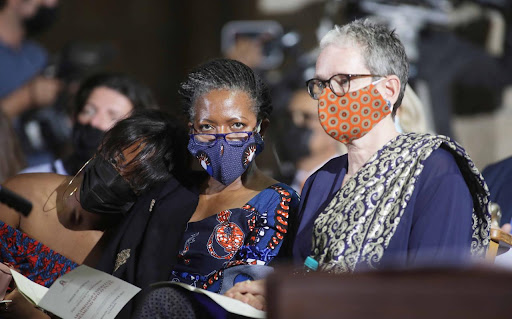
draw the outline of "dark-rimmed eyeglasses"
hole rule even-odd
[[[255,132],[252,131],[243,131],[243,132],[219,133],[212,134],[202,133],[194,134],[190,134],[190,138],[195,144],[203,146],[212,146],[216,145],[218,139],[221,138],[225,140],[228,145],[235,146],[243,146],[245,142],[247,142],[252,134]]]
[[[381,75],[367,74],[336,74],[327,80],[323,80],[315,78],[311,79],[306,82],[307,89],[309,94],[313,99],[318,100],[323,93],[326,87],[328,86],[334,94],[340,97],[344,96],[350,89],[350,84],[351,80],[358,78],[371,77],[385,77]]]

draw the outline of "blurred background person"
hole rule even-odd
[[[54,101],[61,85],[58,80],[46,77],[41,74],[48,61],[48,55],[45,49],[33,41],[26,39],[29,24],[33,28],[40,25],[34,24],[35,19],[39,19],[40,13],[50,8],[56,8],[58,0],[0,0],[0,67],[2,71],[0,75],[0,106],[7,115],[12,118],[31,108],[48,106]]]
[[[116,122],[129,116],[133,111],[158,108],[151,92],[147,87],[129,76],[118,74],[102,73],[90,77],[82,83],[74,99],[73,126],[71,139],[72,151],[70,155],[65,158],[60,158],[50,163],[46,163],[24,169],[20,173],[51,172],[66,175],[74,175],[84,163],[92,157],[100,143],[103,133],[113,126]]]
[[[3,155],[0,158],[0,183],[1,183],[8,178],[17,174],[24,165],[25,160],[17,137],[12,127],[10,119],[0,110],[0,149]]]
[[[434,133],[433,124],[426,108],[409,84],[407,84],[401,106],[397,111],[394,121],[395,121],[395,126],[398,132],[403,133],[415,132],[418,133]]]
[[[307,178],[330,159],[346,153],[346,148],[340,143],[325,134],[318,117],[317,102],[310,97],[305,88],[294,90],[289,102],[287,110],[290,118],[290,122],[283,129],[280,135],[280,140],[276,143],[281,155],[281,159],[293,162],[295,170],[291,185],[299,194]]]
[[[30,112],[47,108],[55,103],[62,86],[61,81],[44,72],[49,60],[47,51],[40,45],[28,37],[45,30],[55,21],[58,0],[0,0],[0,108],[7,116],[13,120],[14,127],[22,143],[22,148],[28,163],[39,163],[53,157],[47,149],[37,149],[25,142],[24,135],[34,135],[34,128],[25,127],[23,117]]]

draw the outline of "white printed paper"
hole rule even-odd
[[[64,319],[113,319],[128,301],[136,295],[141,289],[131,284],[104,272],[82,265],[72,271],[58,278],[49,289],[39,285],[31,281],[19,274],[15,276],[13,271],[13,277],[20,291],[38,306]],[[41,288],[47,289],[45,294]]]
[[[257,309],[245,303],[235,299],[222,295],[206,290],[198,288],[183,283],[175,282],[171,283],[184,288],[190,291],[203,294],[207,296],[214,301],[223,308],[228,311],[235,314],[242,315],[247,317],[256,318],[266,318],[266,312]]]
[[[18,289],[27,299],[36,305],[38,305],[41,300],[48,290],[48,288],[33,282],[29,279],[12,269],[11,268],[11,273]]]

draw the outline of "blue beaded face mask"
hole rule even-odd
[[[229,185],[236,179],[244,173],[256,155],[257,155],[263,150],[264,142],[259,132],[234,132],[225,134],[190,134],[188,149],[192,155],[198,159],[202,167],[215,179],[225,185]]]

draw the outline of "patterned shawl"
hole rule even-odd
[[[459,144],[447,137],[424,134],[410,133],[400,135],[389,142],[368,160],[362,168],[339,190],[326,208],[315,221],[312,244],[313,257],[319,262],[321,270],[337,273],[354,271],[357,264],[365,263],[372,268],[380,261],[392,238],[414,190],[417,181],[424,167],[423,163],[436,149],[443,145],[452,153],[473,197],[472,233],[471,254],[476,255],[484,255],[489,243],[490,217],[488,206],[489,191],[482,177],[466,152]]]

